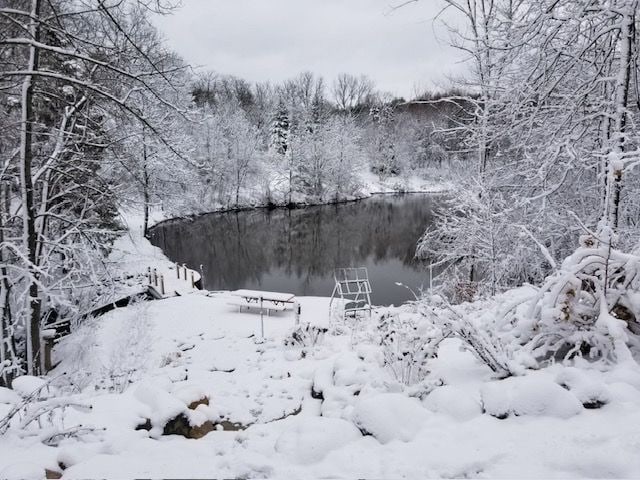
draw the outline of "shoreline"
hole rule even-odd
[[[445,195],[451,191],[448,189],[440,190],[422,190],[400,191],[380,191],[370,192],[365,196],[328,202],[314,203],[306,203],[302,202],[298,203],[243,206],[224,208],[204,212],[187,214],[163,219],[148,226],[148,230],[149,234],[156,228],[166,223],[184,221],[193,221],[198,218],[203,216],[215,214],[233,213],[267,209],[268,210],[275,210],[280,209],[295,210],[310,207],[337,205],[362,201],[377,196],[429,195]]]

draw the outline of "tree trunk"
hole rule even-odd
[[[638,2],[626,0],[625,5],[619,39],[620,48],[620,64],[616,81],[614,123],[614,138],[613,157],[609,162],[609,180],[611,184],[609,215],[608,222],[610,227],[614,230],[618,229],[618,220],[620,208],[620,195],[622,191],[622,175],[623,165],[621,156],[624,151],[624,136],[626,128],[627,112],[627,105],[629,98],[629,81],[631,77],[631,65],[633,41],[633,30]]]
[[[635,20],[635,14],[638,4],[637,0],[631,1],[627,0],[624,2],[618,43],[620,55],[618,72],[615,84],[614,99],[613,130],[611,139],[613,143],[607,162],[607,198],[605,215],[606,225],[614,232],[618,229],[620,201],[622,188],[623,164],[622,155],[624,151],[627,109],[631,71],[633,38],[633,31]]]
[[[12,366],[16,360],[11,341],[10,329],[11,319],[9,305],[9,298],[10,288],[7,269],[4,265],[7,260],[4,254],[4,248],[0,247],[0,288],[0,386],[10,387],[13,376],[11,372],[7,367]],[[4,201],[0,201],[0,244],[4,243],[4,224],[7,210],[2,209],[5,205]],[[0,182],[0,198],[4,199],[5,195],[5,190],[9,186]]]
[[[26,343],[27,374],[39,374],[40,352],[40,316],[41,306],[39,296],[36,249],[37,245],[37,238],[35,226],[36,212],[34,202],[34,191],[32,177],[33,144],[33,128],[35,121],[33,105],[34,79],[32,75],[25,75],[22,86],[22,99],[20,170],[23,230],[23,246],[28,263],[26,267],[28,273],[27,278],[29,286],[24,318],[27,336]],[[31,7],[31,19],[29,25],[29,33],[35,42],[39,42],[40,32],[39,17],[41,4],[40,0],[32,0]],[[38,71],[39,50],[33,43],[29,48],[28,71]]]
[[[148,169],[148,157],[145,133],[145,130],[143,126],[142,136],[143,146],[143,200],[144,204],[143,235],[146,239],[148,233],[150,206],[150,177]]]

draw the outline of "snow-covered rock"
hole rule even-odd
[[[584,408],[576,396],[548,378],[530,375],[531,376],[510,378],[505,380],[486,383],[481,389],[482,402],[485,412],[498,418],[505,418],[511,414],[519,416],[525,415],[540,416],[549,416],[561,418],[567,418],[579,414]]]
[[[428,409],[434,412],[446,414],[458,420],[463,421],[468,420],[482,414],[482,406],[478,398],[476,398],[466,389],[456,386],[446,385],[434,389],[424,400],[423,403]]]
[[[342,448],[347,444],[362,437],[361,432],[351,423],[343,419],[322,417],[298,417],[293,421],[292,425],[281,433],[276,442],[276,451],[285,456],[292,462],[300,464],[306,464],[321,461],[330,451]]]
[[[408,441],[412,440],[421,428],[428,416],[427,410],[421,405],[419,401],[399,393],[384,393],[369,396],[359,399],[355,405],[352,416],[354,422],[362,431],[372,435],[383,444],[395,440]]]
[[[175,418],[182,413],[186,413],[188,409],[184,402],[168,393],[168,392],[154,385],[150,382],[139,384],[134,393],[135,398],[144,404],[148,407],[146,414],[151,423],[152,428],[149,435],[154,436],[161,435],[164,427],[168,421]]]
[[[194,409],[199,405],[209,405],[209,397],[202,389],[194,385],[184,385],[172,391],[172,395],[183,402],[187,406],[192,409]]]

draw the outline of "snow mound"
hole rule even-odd
[[[13,390],[23,397],[27,397],[31,395],[39,389],[45,387],[46,381],[38,377],[28,375],[24,375],[17,378],[13,380],[12,384]]]
[[[610,402],[612,397],[610,391],[603,383],[590,378],[586,373],[575,367],[568,367],[558,374],[556,381],[559,385],[567,389],[576,396],[585,408],[598,408]]]
[[[294,420],[293,425],[281,433],[276,442],[275,447],[277,452],[287,457],[293,462],[299,464],[308,464],[320,461],[331,451],[341,448],[347,444],[362,437],[361,433],[352,423],[338,418],[316,417],[301,417]]]
[[[499,419],[507,418],[512,412],[510,393],[505,381],[501,382],[491,382],[483,385],[481,389],[481,399],[484,412]]]
[[[56,463],[65,469],[67,469],[91,458],[100,453],[110,453],[107,445],[101,442],[99,443],[82,443],[78,442],[69,445],[61,446],[56,457]]]
[[[321,407],[322,416],[348,418],[353,409],[353,405],[361,394],[376,393],[385,387],[380,380],[381,376],[377,365],[366,363],[355,355],[350,353],[338,356],[333,363],[327,363],[316,371],[313,388],[316,393],[322,393],[324,400]]]
[[[609,374],[608,377],[608,382],[612,383],[617,382],[625,383],[640,391],[640,372],[637,367],[637,365],[625,363],[618,364]]]
[[[10,404],[15,405],[21,402],[21,397],[13,390],[9,389],[5,387],[0,387],[0,404]]]
[[[13,405],[5,403],[0,403],[0,419],[2,419],[9,415],[9,413],[14,409]]]
[[[9,466],[0,471],[0,477],[4,480],[39,480],[44,478],[45,473],[44,468],[33,463],[21,462]]]
[[[482,414],[482,406],[479,400],[473,397],[470,392],[463,388],[455,386],[445,385],[435,389],[424,399],[423,403],[427,408],[433,412],[446,414],[460,421],[465,421]]]
[[[481,387],[481,396],[485,412],[498,418],[505,418],[512,414],[518,416],[528,415],[537,416],[548,416],[562,418],[567,418],[579,414],[584,408],[575,395],[548,379],[530,376],[511,378],[500,381],[489,382]]]
[[[407,442],[412,440],[421,428],[428,417],[428,413],[417,400],[398,393],[383,393],[362,398],[356,402],[353,412],[353,421],[362,431],[372,435],[383,444],[395,440],[399,440]]]

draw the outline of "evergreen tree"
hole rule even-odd
[[[280,100],[271,125],[270,146],[271,150],[275,152],[276,154],[284,156],[286,154],[289,144],[290,129],[289,112],[281,98]]]

